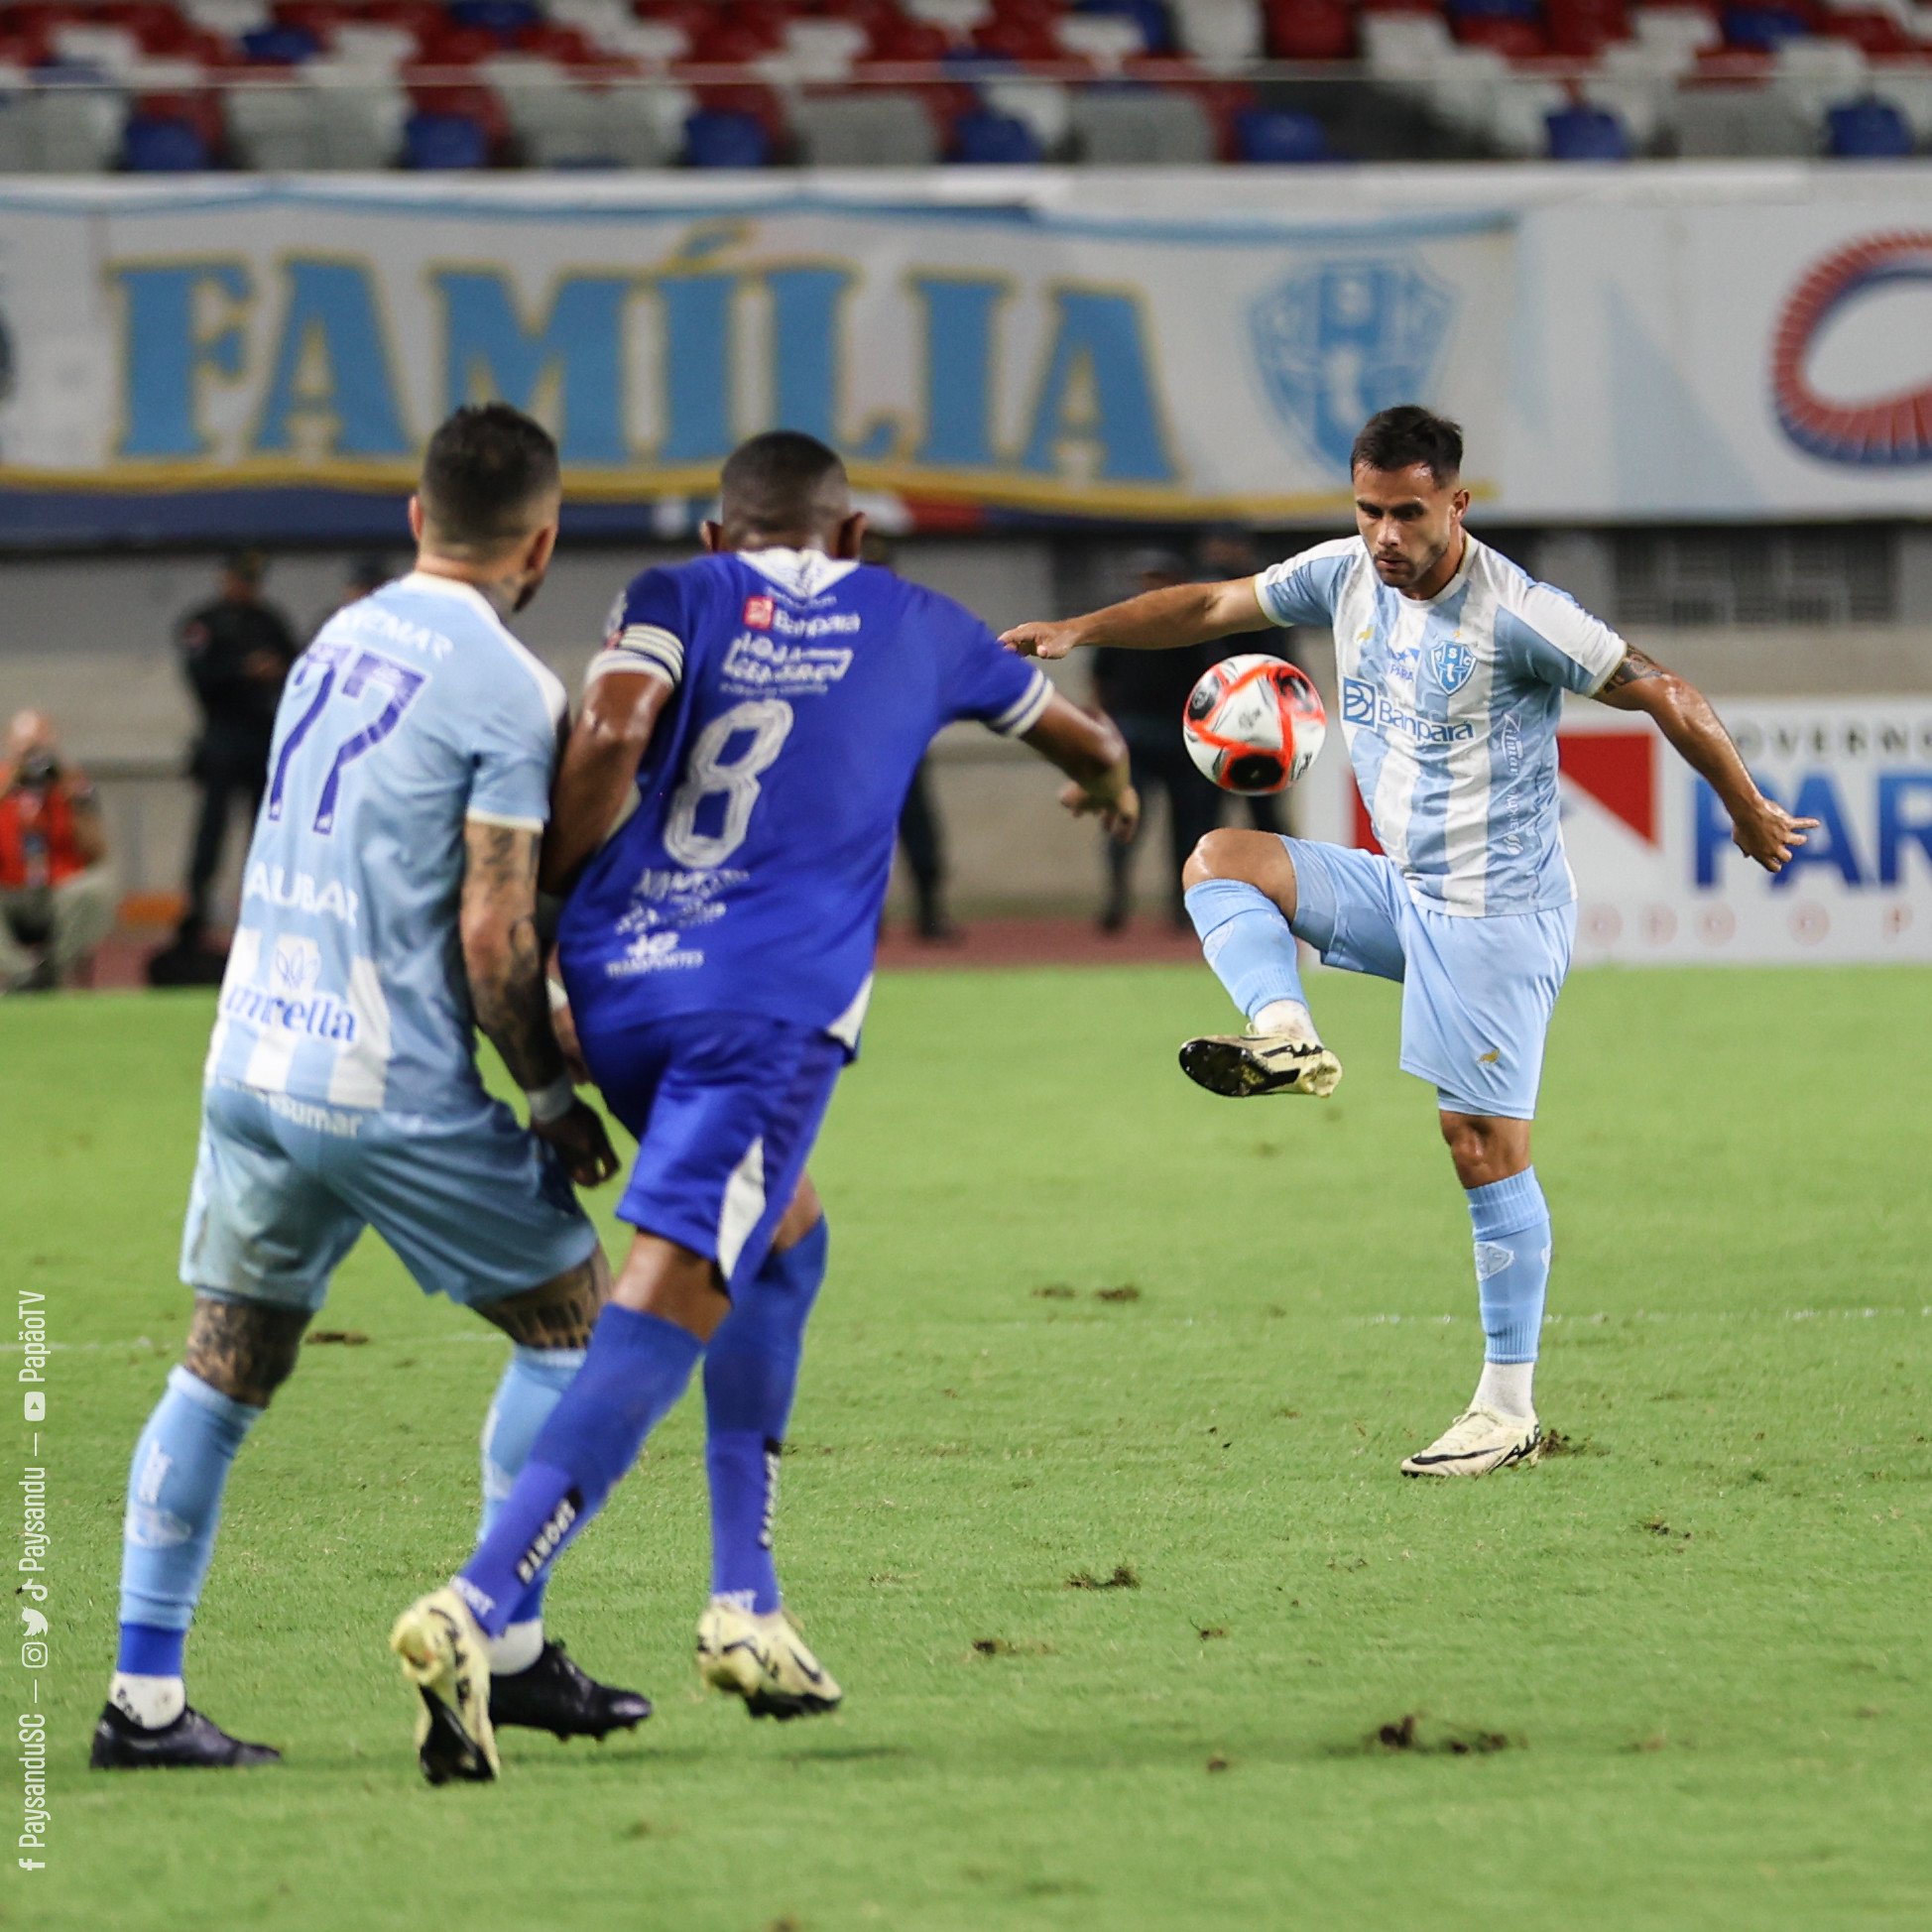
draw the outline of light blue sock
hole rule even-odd
[[[263,1410],[228,1398],[182,1367],[176,1368],[134,1450],[129,1480],[119,1613],[125,1668],[158,1675],[180,1674],[180,1648],[174,1650],[172,1671],[155,1632],[187,1632],[211,1560],[225,1484],[234,1457]]]
[[[1255,886],[1242,881],[1210,880],[1186,890],[1185,906],[1201,939],[1204,957],[1249,1020],[1270,1003],[1284,999],[1306,1004],[1298,967],[1297,942],[1281,909]]]
[[[712,1338],[702,1367],[707,1425],[706,1461],[711,1508],[713,1595],[745,1598],[756,1615],[776,1611],[783,1601],[772,1547],[779,1461],[797,1384],[806,1322],[827,1269],[828,1231],[823,1219],[786,1251],[773,1250],[756,1275],[733,1294],[731,1311]]]
[[[529,1456],[532,1444],[584,1360],[583,1350],[538,1349],[516,1346],[504,1373],[485,1420],[481,1446],[482,1506],[478,1541],[487,1536]],[[548,1572],[544,1571],[513,1610],[511,1622],[520,1624],[541,1619]]]
[[[634,1465],[648,1435],[682,1394],[705,1347],[696,1336],[668,1320],[612,1303],[600,1312],[583,1365],[539,1432],[521,1472],[490,1529],[454,1582],[489,1637],[501,1637],[533,1586],[601,1508],[611,1490]]]
[[[1467,1192],[1475,1242],[1475,1258],[1487,1361],[1499,1364],[1532,1363],[1537,1359],[1551,1254],[1551,1222],[1532,1166],[1519,1173]]]

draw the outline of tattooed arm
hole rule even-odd
[[[599,1116],[571,1095],[564,1059],[552,1029],[543,954],[535,920],[540,832],[472,818],[466,825],[467,856],[460,910],[460,942],[477,1025],[498,1050],[510,1072],[532,1099],[532,1130],[558,1148],[574,1180],[591,1185],[610,1177],[617,1164]]]
[[[1793,849],[1806,843],[1804,833],[1818,824],[1815,818],[1795,818],[1761,793],[1729,735],[1707,699],[1693,684],[1665,669],[1635,648],[1627,648],[1625,658],[1596,694],[1597,700],[1615,709],[1646,713],[1681,757],[1708,782],[1730,815],[1738,848],[1768,872],[1775,873],[1791,860]]]

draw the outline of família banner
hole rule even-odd
[[[0,183],[0,540],[16,544],[158,538],[343,537],[389,528],[425,434],[458,402],[499,395],[538,412],[559,435],[577,529],[670,534],[685,527],[733,441],[766,425],[799,426],[839,445],[862,488],[925,525],[1084,519],[1328,524],[1347,506],[1347,447],[1363,417],[1394,401],[1422,400],[1465,423],[1471,486],[1494,516],[1531,521],[1932,511],[1932,224],[1922,191],[1883,169],[1845,188],[1821,171],[1623,171],[1613,188],[1534,169],[1132,177],[1041,172],[962,193],[955,177],[882,177],[860,191],[797,179],[748,186],[664,178]]]

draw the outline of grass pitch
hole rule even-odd
[[[421,1297],[373,1240],[351,1258],[320,1326],[368,1338],[312,1347],[240,1462],[189,1664],[191,1696],[229,1727],[288,1751],[276,1772],[92,1778],[81,1766],[109,1662],[125,1460],[184,1327],[174,1263],[209,1007],[193,996],[8,1003],[0,1012],[0,1215],[16,1283],[46,1293],[55,1354],[43,1445],[53,1504],[51,1867],[0,1885],[0,1924],[41,1927],[506,1928],[606,1924],[689,1931],[1519,1924],[1570,1928],[1920,1928],[1932,1922],[1931,1446],[1931,977],[1922,972],[1579,974],[1558,1013],[1537,1148],[1558,1246],[1540,1402],[1565,1449],[1535,1470],[1436,1488],[1394,1473],[1466,1398],[1480,1354],[1466,1217],[1421,1085],[1395,1072],[1393,990],[1323,975],[1316,1001],[1350,1074],[1335,1102],[1227,1104],[1192,1091],[1172,1066],[1177,1038],[1226,1015],[1202,972],[907,976],[887,983],[814,1165],[833,1217],[833,1270],[810,1343],[779,1529],[789,1594],[849,1698],[840,1717],[780,1728],[695,1696],[687,1652],[706,1578],[698,1405],[687,1401],[558,1576],[551,1624],[588,1665],[659,1698],[651,1724],[602,1748],[513,1734],[499,1786],[426,1790],[412,1768],[409,1708],[382,1641],[393,1612],[461,1559],[474,1515],[476,1434],[503,1347],[474,1317]]]

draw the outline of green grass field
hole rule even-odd
[[[366,1346],[313,1346],[239,1464],[189,1664],[191,1695],[230,1728],[284,1747],[283,1768],[241,1775],[90,1777],[83,1756],[110,1659],[124,1465],[184,1327],[174,1264],[209,1008],[192,996],[8,1003],[0,1012],[0,1224],[14,1280],[49,1296],[53,1624],[50,1870],[0,1884],[0,1924],[40,1927],[528,1928],[603,1924],[701,1932],[1137,1927],[1922,1928],[1932,1923],[1932,1026],[1927,972],[1579,974],[1557,1019],[1538,1150],[1559,1246],[1539,1402],[1566,1448],[1533,1470],[1447,1488],[1399,1481],[1394,1465],[1462,1405],[1481,1357],[1466,1218],[1422,1085],[1395,1072],[1393,990],[1324,975],[1317,1006],[1351,1072],[1334,1103],[1227,1104],[1197,1093],[1173,1069],[1174,1042],[1224,1010],[1199,971],[1122,970],[891,979],[814,1164],[833,1219],[833,1272],[812,1333],[779,1531],[789,1595],[848,1697],[838,1718],[779,1728],[696,1696],[687,1652],[706,1578],[698,1412],[687,1401],[558,1575],[551,1625],[588,1663],[659,1698],[651,1724],[603,1748],[512,1735],[500,1785],[426,1790],[383,1638],[394,1612],[461,1559],[473,1521],[476,1435],[503,1349],[474,1317],[421,1297],[373,1240],[344,1268],[323,1326],[365,1332]],[[1375,1741],[1414,1713],[1411,1750]]]

